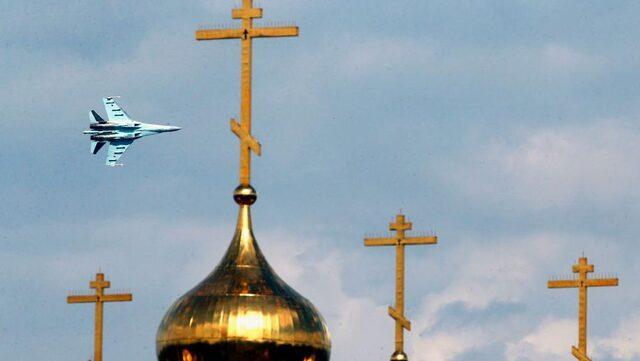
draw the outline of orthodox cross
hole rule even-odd
[[[390,230],[396,232],[395,236],[370,238],[365,238],[364,242],[365,246],[396,246],[396,290],[395,294],[396,302],[395,308],[389,306],[388,310],[389,316],[395,320],[395,352],[391,359],[406,360],[406,355],[404,352],[404,329],[411,331],[411,324],[404,314],[404,288],[405,266],[405,245],[422,245],[437,244],[437,236],[406,237],[405,232],[412,229],[412,222],[406,222],[404,214],[398,214],[394,223],[390,223]],[[402,359],[400,355],[405,355]],[[394,358],[397,354],[398,358]]]
[[[241,39],[241,115],[239,124],[234,118],[230,122],[232,132],[240,139],[240,183],[244,186],[250,186],[251,168],[251,151],[260,156],[261,152],[261,144],[251,135],[251,115],[252,93],[251,89],[252,75],[252,38],[271,37],[289,37],[298,36],[299,30],[297,26],[259,27],[254,27],[253,19],[262,18],[262,8],[253,8],[253,0],[243,0],[243,7],[232,10],[232,19],[242,19],[242,26],[238,28],[222,29],[205,29],[196,31],[196,40]]]
[[[72,295],[67,297],[67,303],[73,304],[78,303],[95,303],[95,321],[94,344],[94,361],[102,361],[103,318],[103,303],[108,302],[127,302],[132,301],[132,294],[128,293],[118,294],[105,294],[105,289],[110,288],[110,282],[105,280],[103,273],[96,273],[96,279],[90,282],[90,288],[95,289],[95,294],[79,295]]]
[[[576,265],[573,265],[572,271],[578,275],[572,279],[555,279],[548,281],[548,288],[579,288],[579,342],[578,347],[572,346],[572,355],[580,361],[590,361],[587,355],[587,289],[590,287],[595,287],[618,286],[619,282],[618,277],[606,277],[598,276],[594,278],[589,278],[588,273],[594,273],[594,265],[588,263],[587,257],[581,257]]]

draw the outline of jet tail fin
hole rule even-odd
[[[92,140],[91,143],[91,150],[92,154],[97,154],[102,147],[104,146],[106,142],[102,141],[96,141]]]
[[[92,109],[89,113],[90,117],[90,122],[97,123],[106,123],[106,121],[102,118],[93,110]]]

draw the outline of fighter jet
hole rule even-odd
[[[116,97],[105,97],[103,101],[107,113],[108,121],[105,120],[93,110],[89,111],[90,123],[90,130],[84,131],[83,133],[90,136],[92,154],[97,154],[102,147],[109,142],[108,152],[106,162],[106,166],[123,166],[117,163],[120,158],[129,146],[137,139],[143,137],[166,132],[172,132],[180,130],[180,127],[159,125],[143,123],[130,118],[123,108],[118,105],[115,100]]]

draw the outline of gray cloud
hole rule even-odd
[[[546,276],[566,272],[583,250],[601,270],[621,273],[621,288],[593,293],[591,307],[595,354],[604,361],[636,358],[637,333],[626,318],[640,306],[633,280],[640,268],[635,264],[638,166],[636,162],[638,95],[637,3],[530,2],[404,1],[398,2],[286,1],[263,1],[266,20],[296,20],[301,27],[301,38],[257,41],[255,79],[255,133],[265,147],[264,157],[255,161],[255,184],[261,196],[254,213],[258,238],[278,273],[318,305],[334,332],[334,360],[385,359],[391,352],[392,325],[384,310],[392,300],[392,249],[375,251],[362,248],[362,233],[385,230],[390,217],[402,207],[419,230],[437,229],[440,245],[410,250],[407,310],[415,325],[408,342],[416,360],[519,360],[524,352],[542,352],[537,359],[552,357],[535,347],[549,326],[575,315],[575,294],[545,290]],[[196,43],[192,31],[200,24],[229,22],[230,1],[139,1],[134,3],[115,0],[108,3],[35,1],[5,3],[0,18],[0,96],[2,100],[0,200],[0,329],[0,357],[22,360],[25,356],[65,360],[86,357],[90,352],[91,310],[64,305],[65,290],[83,287],[101,265],[115,285],[133,288],[137,301],[108,309],[107,358],[154,360],[154,329],[171,301],[198,281],[215,265],[230,239],[235,212],[229,195],[236,182],[236,141],[228,131],[228,118],[238,115],[238,46],[235,42]],[[105,169],[101,158],[91,156],[81,132],[87,123],[86,114],[104,95],[120,95],[128,112],[142,120],[168,122],[185,127],[180,133],[134,144],[121,170]]]

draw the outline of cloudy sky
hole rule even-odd
[[[639,1],[587,1],[263,0],[266,20],[296,21],[301,37],[255,42],[254,132],[263,144],[263,157],[255,160],[253,182],[260,195],[253,211],[256,236],[277,273],[319,307],[333,335],[333,361],[387,360],[393,348],[393,326],[385,311],[393,301],[393,249],[364,249],[363,234],[382,231],[401,208],[419,230],[436,230],[441,240],[437,246],[411,248],[407,258],[407,312],[414,325],[406,346],[413,361],[558,361],[571,359],[569,347],[577,341],[577,292],[545,289],[548,276],[567,273],[583,251],[601,272],[619,274],[621,286],[590,292],[590,348],[594,360],[640,360],[640,292],[637,242],[640,192],[640,50]],[[84,290],[97,270],[106,272],[114,287],[133,290],[134,303],[106,305],[105,360],[155,360],[155,331],[168,306],[214,268],[231,239],[237,210],[230,196],[237,182],[237,141],[228,128],[228,119],[239,114],[239,46],[237,42],[196,43],[193,33],[200,25],[230,23],[232,0],[47,1],[0,0],[0,96],[3,111],[0,123],[0,360],[85,360],[92,355],[93,307],[64,303],[68,290]],[[121,104],[135,119],[182,126],[183,131],[137,141],[122,159],[127,166],[115,169],[104,167],[104,154],[91,156],[85,135],[89,108],[102,112],[100,97],[121,94]]]

